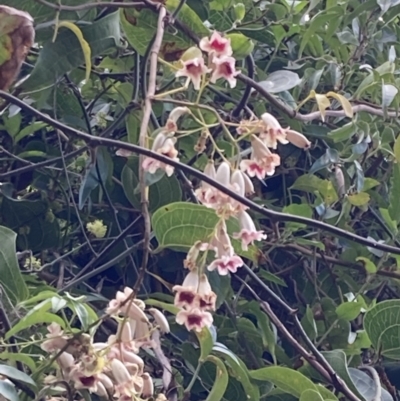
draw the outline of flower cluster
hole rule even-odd
[[[77,337],[66,335],[58,324],[53,323],[49,326],[46,340],[42,343],[41,348],[48,353],[57,357],[58,372],[56,376],[48,376],[46,380],[47,384],[57,383],[60,379],[66,381],[74,390],[85,389],[101,397],[121,401],[139,401],[153,396],[154,390],[153,380],[149,373],[145,372],[144,360],[139,355],[140,348],[155,348],[160,346],[158,331],[164,333],[169,332],[169,325],[164,315],[159,310],[152,308],[146,311],[143,301],[133,298],[133,289],[126,287],[123,292],[118,291],[115,298],[109,304],[106,312],[119,322],[117,333],[109,336],[107,342],[92,342],[93,336],[84,334]]]
[[[175,133],[178,129],[177,124],[178,119],[183,115],[189,112],[188,107],[177,107],[170,112],[170,114],[166,124],[155,137],[151,150],[162,155],[170,158],[175,161],[179,162],[178,153],[177,149],[175,148],[176,138],[174,137]],[[146,157],[143,162],[142,168],[152,174],[156,173],[158,169],[164,170],[168,177],[174,173],[174,167],[150,157]]]
[[[229,84],[231,88],[235,88],[237,81],[236,77],[240,72],[235,69],[236,60],[232,55],[233,53],[230,39],[224,37],[219,33],[215,31],[210,38],[206,37],[201,39],[199,46],[201,48],[190,48],[184,55],[181,60],[183,67],[176,72],[176,77],[186,77],[188,82],[192,82],[195,89],[200,91],[202,80],[207,74],[211,72],[210,82],[215,84],[218,79],[225,79]],[[208,54],[208,63],[206,66],[201,50]]]

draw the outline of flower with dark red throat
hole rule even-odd
[[[205,64],[200,49],[188,49],[191,51],[185,55],[187,56],[182,58],[181,60],[183,67],[177,71],[175,75],[177,77],[185,77],[193,83],[194,89],[199,90],[201,85],[202,76],[211,71]]]
[[[214,31],[210,38],[206,37],[202,38],[199,44],[200,49],[208,53],[208,54],[212,54],[218,56],[232,56],[231,40],[222,36],[218,31]]]
[[[211,327],[213,320],[211,313],[204,311],[200,311],[202,310],[195,308],[197,309],[191,309],[189,310],[183,309],[179,311],[176,317],[176,322],[181,325],[185,325],[188,331],[194,330],[199,332],[205,327]]]
[[[220,57],[214,57],[212,61],[213,71],[210,80],[211,83],[215,83],[218,79],[222,78],[228,81],[231,88],[235,88],[237,81],[236,76],[241,73],[235,69],[235,65],[236,61],[233,57],[227,56],[222,56]]]

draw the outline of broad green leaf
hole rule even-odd
[[[388,300],[378,303],[365,314],[364,323],[364,328],[368,335],[376,351],[379,351],[381,355],[391,359],[400,359],[400,300]]]
[[[364,184],[362,190],[364,192],[377,186],[381,184],[380,183],[378,180],[368,177],[367,176],[364,180]]]
[[[216,375],[215,379],[214,384],[206,400],[207,401],[219,401],[222,399],[228,385],[229,380],[229,376],[226,368],[224,363],[218,358],[211,355],[207,357],[207,360],[215,364],[216,366]]]
[[[272,73],[268,75],[267,79],[257,83],[261,86],[266,90],[271,93],[277,93],[285,91],[292,89],[300,84],[301,80],[298,74],[291,71],[283,70],[279,70]]]
[[[263,279],[269,281],[284,287],[287,287],[285,281],[276,275],[267,271],[263,269],[261,269],[256,273]]]
[[[360,192],[360,193],[349,195],[348,194],[348,199],[351,205],[352,204],[354,206],[362,206],[366,205],[369,201],[370,200],[370,196],[368,193],[364,192]]]
[[[310,193],[314,193],[315,191],[319,191],[321,185],[324,180],[323,180],[315,175],[308,174],[304,174],[297,178],[297,179],[294,183],[290,188],[292,190],[299,190]]]
[[[299,399],[299,401],[324,401],[324,400],[318,391],[311,389],[306,389],[308,390],[303,391]]]
[[[398,232],[397,223],[396,221],[393,221],[389,213],[388,209],[380,208],[379,209],[380,213],[385,222],[390,230],[394,235],[397,235]]]
[[[142,57],[144,55],[157,29],[158,14],[147,8],[142,8],[141,10],[133,9],[120,9],[122,27],[129,43]],[[185,51],[194,44],[187,35],[179,31],[173,33],[166,31],[163,36],[163,41],[160,51],[160,56],[169,61],[173,61],[178,60]],[[188,5],[184,4],[180,10],[179,14],[179,18],[192,32],[201,37],[209,35],[209,31],[204,25],[201,20],[193,10]],[[168,11],[174,11],[179,4],[179,0],[167,0],[165,3]]]
[[[24,138],[48,126],[48,124],[43,122],[35,122],[31,124],[24,127],[19,133],[15,135],[14,140],[15,143],[17,143]]]
[[[168,248],[183,252],[187,252],[196,241],[208,242],[219,220],[214,210],[205,207],[205,206],[183,202],[175,202],[159,209],[152,215],[152,226],[156,237],[159,244],[158,249]],[[242,251],[240,242],[236,240],[231,240],[237,254],[245,257],[253,261],[257,261],[258,249],[254,246],[250,246],[248,251]],[[229,234],[239,231],[238,221],[232,219],[227,222],[227,226]]]
[[[383,84],[382,87],[382,107],[384,111],[387,111],[387,108],[390,106],[398,92],[398,89],[394,86],[390,84]]]
[[[179,312],[179,308],[174,306],[175,305],[171,304],[157,300],[153,299],[146,299],[145,301],[146,305],[153,306],[157,307],[157,308],[165,310],[175,315]]]
[[[363,305],[357,302],[346,302],[339,305],[336,309],[336,313],[339,319],[343,319],[349,321],[351,321],[358,317],[363,306]]]
[[[21,274],[16,255],[16,239],[17,235],[10,229],[2,226],[0,226],[0,283],[7,295],[13,303],[21,302],[28,298],[29,294],[28,288],[25,283]]]
[[[182,196],[181,188],[178,180],[175,175],[168,177],[164,174],[160,180],[149,186],[149,210],[154,211],[165,205],[176,201],[180,201]],[[139,184],[138,174],[139,160],[137,157],[130,157],[127,163],[124,167],[121,174],[121,179],[125,195],[132,205],[138,209],[141,209],[140,193],[137,193],[137,189]]]
[[[255,380],[264,381],[270,381],[277,387],[283,391],[288,393],[296,397],[300,398],[301,394],[306,390],[311,390],[318,391],[316,385],[309,379],[298,371],[289,368],[278,366],[268,367],[250,371],[250,377]]]
[[[74,33],[68,30],[60,32],[55,42],[46,42],[40,52],[35,67],[30,76],[22,85],[23,89],[27,91],[44,87],[53,84],[56,80],[67,72],[73,70],[81,65],[86,61],[79,41]],[[101,55],[120,46],[121,35],[119,22],[119,12],[115,12],[89,25],[85,25],[80,28],[84,39],[90,47],[92,58]]]
[[[11,366],[5,365],[0,365],[0,375],[28,384],[35,386],[36,386],[36,384],[32,379],[32,378],[25,373]]]
[[[231,45],[233,53],[233,57],[239,60],[244,58],[250,54],[251,54],[254,48],[254,42],[249,38],[245,36],[241,33],[231,33],[226,35],[226,37],[231,39]]]

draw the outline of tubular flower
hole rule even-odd
[[[287,129],[286,132],[286,137],[288,141],[297,147],[303,149],[307,149],[311,146],[311,142],[302,134],[298,132],[293,130]]]
[[[162,132],[158,134],[153,143],[152,150],[160,154],[168,157],[175,161],[179,162],[178,152],[175,147],[176,138],[172,138],[167,136]],[[146,157],[143,161],[142,168],[152,174],[153,174],[159,169],[164,170],[168,177],[172,175],[174,171],[174,167],[154,159],[150,157]]]
[[[185,107],[175,107],[170,113],[165,126],[167,133],[173,134],[178,130],[177,123],[178,119],[183,115],[189,112],[189,108]]]
[[[250,177],[256,177],[261,180],[265,178],[266,175],[270,176],[274,174],[276,166],[280,166],[280,159],[279,155],[272,153],[265,144],[265,143],[255,136],[253,134],[252,139],[252,152],[250,160],[242,160],[240,164],[240,168],[243,172],[247,172]]]
[[[237,81],[236,76],[241,73],[235,69],[235,64],[236,60],[232,57],[228,56],[222,56],[220,57],[214,57],[212,61],[213,71],[210,80],[211,83],[215,83],[218,79],[222,78],[228,81],[231,88],[235,88]]]
[[[257,231],[254,223],[252,219],[248,213],[242,210],[238,216],[239,223],[241,229],[239,233],[233,233],[233,237],[241,240],[242,244],[242,249],[246,252],[248,249],[248,245],[251,244],[255,241],[260,241],[267,238],[263,231]]]
[[[261,118],[264,124],[265,128],[260,134],[260,138],[265,142],[266,146],[272,149],[277,149],[277,141],[283,144],[287,144],[289,142],[286,138],[286,130],[282,128],[280,124],[276,118],[272,115],[268,113],[261,114]]]
[[[181,69],[176,72],[175,77],[185,77],[192,82],[195,90],[200,90],[202,76],[211,71],[206,67],[203,57],[195,57],[195,58],[184,61],[182,61],[183,65]]]
[[[48,332],[49,332],[46,336],[47,340],[44,341],[41,345],[41,349],[49,353],[60,350],[66,346],[68,340],[68,336],[65,336],[63,331],[59,324],[52,322],[47,328]]]
[[[231,56],[232,54],[231,42],[229,38],[224,38],[218,31],[214,31],[210,38],[206,37],[202,38],[199,44],[200,49],[206,52],[211,55],[212,54],[216,56]]]
[[[213,320],[211,313],[203,311],[199,309],[191,309],[189,310],[183,309],[179,311],[176,317],[176,322],[181,325],[185,325],[188,331],[194,330],[199,332],[205,327],[211,327]]]

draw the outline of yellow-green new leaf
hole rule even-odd
[[[394,144],[393,150],[396,160],[397,163],[400,163],[400,135],[398,135]]]
[[[229,382],[229,376],[225,365],[222,360],[214,356],[211,355],[206,359],[216,365],[216,375],[215,379],[214,384],[206,400],[207,401],[220,401],[223,397]]]
[[[74,23],[67,21],[61,21],[57,24],[55,34],[56,36],[58,28],[63,27],[70,29],[75,35],[77,38],[81,46],[84,56],[86,68],[86,75],[85,77],[86,81],[89,80],[90,76],[91,68],[91,50],[89,45],[87,41],[85,40],[81,31]]]
[[[370,195],[368,193],[364,192],[359,192],[361,193],[350,195],[349,194],[348,199],[351,205],[356,206],[362,206],[367,205],[370,199]]]
[[[322,121],[325,121],[326,109],[330,107],[330,101],[326,95],[324,95],[318,94],[314,92],[314,96],[317,103],[318,108],[321,114],[321,117]]]
[[[327,93],[326,96],[331,97],[332,97],[338,101],[339,101],[347,117],[352,118],[354,114],[353,109],[350,103],[347,98],[342,95],[338,94],[334,92],[331,91]]]

